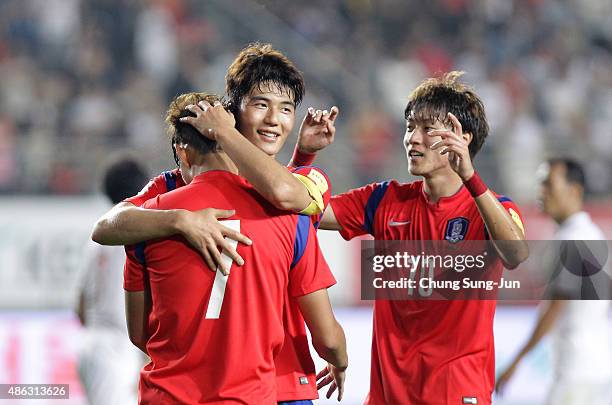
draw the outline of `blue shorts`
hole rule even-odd
[[[312,401],[310,400],[297,400],[295,401],[286,401],[278,402],[278,405],[313,405]]]

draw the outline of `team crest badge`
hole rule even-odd
[[[456,243],[464,239],[467,232],[469,223],[467,219],[462,217],[461,217],[451,219],[447,222],[445,234],[445,239],[451,243]]]

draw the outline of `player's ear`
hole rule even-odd
[[[573,182],[569,184],[571,190],[573,194],[578,200],[582,201],[584,197],[584,188],[580,185],[577,183],[573,183]]]
[[[464,132],[462,135],[463,139],[468,143],[468,145],[470,144],[473,138],[473,135],[470,133],[469,132],[467,133]]]
[[[175,146],[176,150],[176,153],[180,162],[184,165],[184,166],[189,167],[191,166],[190,162],[190,158],[189,154],[188,149],[185,145],[177,145]]]

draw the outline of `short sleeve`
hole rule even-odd
[[[124,268],[124,290],[132,292],[139,291],[143,291],[145,288],[145,279],[146,263],[144,253],[145,243],[141,243],[125,247],[126,255],[126,262]]]
[[[294,245],[294,261],[289,271],[289,294],[293,297],[298,297],[323,289],[331,287],[336,281],[320,249],[317,236],[312,223],[307,216],[305,221],[298,220],[295,240]]]
[[[165,171],[151,180],[147,184],[138,194],[132,197],[125,199],[124,202],[131,203],[136,206],[141,206],[148,200],[157,197],[157,196],[173,190],[184,185],[179,169],[176,169],[171,171]]]
[[[146,262],[146,255],[145,251],[146,247],[146,242],[141,242],[133,245],[125,246],[126,258],[126,262],[124,268],[124,290],[129,291],[140,291],[144,290],[145,284]],[[142,204],[142,208],[153,209],[158,209],[160,196],[158,195]]]
[[[340,233],[344,239],[349,240],[357,236],[368,234],[373,234],[373,223],[376,210],[388,185],[388,181],[383,183],[373,183],[360,188],[351,190],[345,193],[333,196],[330,203],[336,218],[342,228]]]

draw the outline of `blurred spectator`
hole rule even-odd
[[[16,158],[16,144],[15,129],[13,121],[7,116],[0,115],[0,193],[10,191],[16,186],[15,181],[18,177],[18,172]]]
[[[141,149],[159,171],[167,164],[161,118],[167,101],[179,92],[201,88],[221,90],[229,56],[252,40],[268,40],[296,58],[312,89],[325,89],[321,107],[340,102],[339,135],[356,128],[348,117],[363,109],[364,101],[381,100],[392,129],[403,127],[403,110],[410,88],[434,72],[452,69],[466,70],[466,80],[482,94],[492,128],[489,154],[477,163],[486,168],[499,167],[500,174],[518,169],[524,174],[533,170],[534,162],[542,160],[549,151],[571,151],[588,160],[586,171],[605,174],[590,187],[596,194],[610,195],[612,156],[612,138],[606,135],[612,116],[612,8],[608,1],[574,0],[559,2],[552,0],[439,0],[427,2],[412,0],[370,0],[310,1],[248,0],[199,2],[192,0],[51,0],[7,0],[0,3],[0,116],[7,117],[16,132],[10,147],[25,173],[37,174],[34,180],[2,185],[9,192],[92,192],[92,180],[102,166],[104,156],[129,144]],[[393,166],[395,148],[368,158],[367,167],[353,175],[350,143],[357,138],[360,151],[368,131],[358,130],[358,135],[338,136],[333,170],[336,191],[359,185],[364,177],[405,176],[405,171]],[[526,186],[523,175],[505,175],[487,179],[493,188],[511,192],[519,201],[535,198],[535,188]],[[59,165],[79,173],[69,191],[54,186],[48,169]],[[524,167],[518,153],[528,153]]]
[[[145,1],[146,7],[141,8],[136,18],[135,49],[139,68],[145,73],[150,76],[163,88],[171,82],[177,73],[178,65],[178,46],[174,23],[169,10],[165,6],[166,1],[158,0]]]
[[[401,147],[402,139],[402,135],[400,131],[394,130],[393,122],[388,115],[372,106],[359,113],[356,118],[352,119],[352,123],[349,132],[352,137],[353,151],[353,168],[359,184],[367,184],[377,180],[391,154]]]
[[[101,246],[90,241],[85,254],[80,282],[77,314],[85,329],[83,346],[78,359],[78,371],[90,405],[125,404],[136,404],[137,398],[138,372],[143,363],[139,352],[131,344],[128,337],[125,317],[123,283],[123,266],[125,262],[125,254],[122,246]],[[149,176],[135,160],[126,156],[116,159],[108,168],[103,179],[104,192],[113,205],[139,192],[146,183]]]

